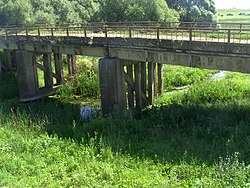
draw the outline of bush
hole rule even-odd
[[[194,86],[187,92],[186,99],[187,101],[192,102],[213,103],[220,100],[221,101],[225,101],[242,97],[247,97],[247,96],[249,92],[250,88],[249,84],[245,83],[245,82],[233,80],[234,81],[228,80],[222,80],[218,81],[210,81],[203,83],[198,84]]]
[[[176,87],[184,86],[192,84],[196,82],[199,82],[203,80],[208,76],[211,71],[203,69],[194,68],[186,67],[176,66],[166,65],[168,66],[164,66],[164,86],[165,90],[171,90],[175,88]]]
[[[77,70],[75,82],[71,82],[69,81],[60,87],[57,93],[60,97],[65,98],[71,98],[76,96],[85,97],[98,97],[100,93],[99,84],[99,79],[97,58],[84,57],[80,57],[77,59],[76,70]]]

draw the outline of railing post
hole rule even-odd
[[[69,37],[69,31],[67,27],[66,29],[67,37]]]
[[[27,42],[29,39],[28,32],[28,28],[26,26],[26,38]]]
[[[189,50],[191,53],[192,45],[193,31],[191,27],[189,30]]]
[[[231,35],[231,30],[229,28],[228,33],[228,38],[227,49],[227,53],[229,53],[230,49]]]
[[[86,27],[84,27],[84,37],[87,38],[87,34]]]
[[[132,38],[132,31],[130,26],[129,29],[129,38]]]
[[[15,30],[16,40],[18,40],[18,33],[16,29]]]
[[[231,30],[229,28],[228,33],[228,46],[230,44],[231,40]]]
[[[157,28],[157,44],[158,48],[160,44],[160,39],[159,28]]]
[[[53,27],[52,29],[51,27],[51,36],[54,37]]]
[[[107,34],[108,30],[107,32],[107,26],[105,24],[104,28],[105,36],[106,40],[108,36],[108,32]]]
[[[40,29],[38,27],[38,36],[40,42]]]
[[[6,28],[5,32],[6,36],[6,41],[8,38],[8,30]]]

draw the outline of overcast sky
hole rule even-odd
[[[215,2],[216,8],[219,9],[229,9],[233,8],[244,9],[250,9],[250,0],[214,0]]]

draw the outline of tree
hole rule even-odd
[[[169,6],[169,7],[173,8],[179,12],[181,17],[181,21],[186,22],[214,22],[215,20],[216,9],[215,7],[214,0],[166,0]]]
[[[155,1],[149,0],[104,0],[101,2],[100,0],[100,8],[97,16],[96,17],[100,19],[98,21],[133,21],[177,21],[179,17],[178,13],[176,11],[169,9],[168,5],[166,4],[165,0],[153,0]]]
[[[10,0],[8,1],[1,1],[0,6],[0,24],[2,25],[13,24],[17,25],[18,24],[27,24],[32,23],[32,7],[29,1],[27,0]]]

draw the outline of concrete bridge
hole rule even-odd
[[[132,109],[141,109],[152,102],[155,96],[162,93],[162,64],[169,64],[210,69],[224,70],[248,73],[250,72],[250,30],[242,28],[242,24],[239,28],[219,28],[206,25],[197,25],[194,27],[180,25],[138,24],[106,24],[94,23],[96,24],[77,25],[47,26],[13,27],[8,27],[0,28],[0,48],[3,49],[4,54],[1,65],[2,69],[10,70],[15,65],[17,70],[19,86],[20,100],[24,102],[37,99],[52,94],[57,86],[59,86],[64,80],[62,60],[62,56],[67,56],[68,74],[69,77],[74,77],[76,72],[75,59],[76,55],[81,55],[101,57],[99,64],[102,108],[104,113],[108,113],[115,109],[119,110]],[[44,75],[44,86],[41,87],[38,82],[38,70],[43,71]]]

